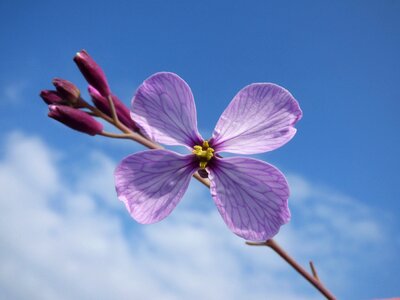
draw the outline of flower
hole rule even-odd
[[[287,143],[297,133],[294,124],[303,116],[298,103],[286,89],[271,83],[252,83],[238,92],[221,116],[210,139],[205,141],[198,132],[195,103],[191,90],[184,80],[175,74],[163,72],[152,75],[139,87],[132,101],[132,110],[131,115],[143,134],[156,142],[168,145],[183,145],[190,149],[191,154],[183,155],[167,150],[148,150],[128,156],[115,169],[115,179],[118,198],[123,201],[133,218],[140,223],[147,224],[158,222],[168,216],[182,198],[188,187],[192,175],[198,170],[206,170],[209,175],[211,195],[226,225],[238,236],[254,241],[266,240],[274,236],[281,226],[290,220],[290,212],[288,208],[289,188],[284,175],[275,167],[258,159],[239,157],[222,158],[218,153],[227,152],[242,154],[255,154],[273,150]]]
[[[73,129],[93,136],[101,133],[103,129],[103,125],[97,121],[91,116],[87,113],[81,110],[66,106],[62,105],[48,105],[49,111],[48,116],[60,122]]]
[[[40,96],[46,104],[51,105],[51,104],[58,105],[64,105],[68,104],[68,102],[64,100],[58,91],[48,90],[43,90],[40,92]]]
[[[85,78],[89,84],[95,88],[103,97],[108,97],[111,93],[106,77],[103,71],[100,67],[89,54],[84,50],[80,50],[74,57],[74,61]]]
[[[67,102],[74,105],[78,103],[80,99],[80,90],[71,82],[64,79],[56,78],[53,79],[53,84],[56,88],[59,95]]]

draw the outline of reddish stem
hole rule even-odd
[[[319,281],[319,278],[316,270],[314,265],[312,261],[309,262],[313,277],[317,280]]]
[[[336,299],[334,295],[323,285],[321,281],[318,280],[310,274],[299,264],[285,251],[272,239],[270,239],[263,243],[259,243],[245,242],[249,245],[256,246],[268,246],[280,256],[298,272],[302,276],[324,295],[327,299],[332,300]]]

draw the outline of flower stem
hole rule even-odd
[[[107,98],[107,100],[108,100],[111,111],[111,115],[113,120],[115,124],[119,124],[120,123],[118,117],[115,107],[112,97],[112,96],[110,93]]]
[[[314,265],[312,261],[309,262],[313,277],[317,280],[319,281],[319,278],[316,270]]]
[[[246,242],[247,245],[256,246],[267,246],[269,247],[280,256],[298,272],[302,276],[324,295],[327,299],[332,300],[336,299],[334,295],[323,285],[321,281],[317,279],[316,272],[314,276],[309,273],[299,264],[285,251],[272,239],[270,239],[263,243]],[[313,271],[316,271],[311,261],[312,268]]]
[[[164,149],[163,147],[151,141],[139,133],[133,131],[121,123],[116,116],[115,108],[112,102],[111,95],[109,99],[112,110],[113,119],[111,118],[96,108],[87,103],[86,102],[86,107],[99,117],[100,117],[112,124],[123,132],[123,134],[117,134],[102,131],[101,135],[112,138],[119,138],[130,139],[150,149]],[[267,246],[272,249],[317,289],[329,300],[336,300],[335,296],[327,289],[324,286],[318,278],[314,265],[310,261],[310,264],[313,275],[310,274],[280,247],[272,238],[263,243],[258,243],[246,242],[246,244],[254,246]],[[210,188],[210,180],[201,177],[197,172],[192,176],[208,188]]]
[[[127,133],[128,134],[120,134],[114,133],[103,131],[98,135],[101,135],[107,137],[113,138],[126,139],[131,139],[132,135]]]

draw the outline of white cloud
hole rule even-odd
[[[27,82],[23,81],[16,81],[4,85],[2,88],[3,93],[2,98],[3,101],[9,102],[13,103],[18,102],[23,99],[23,94],[25,91],[27,87]]]
[[[289,174],[288,180],[292,190],[292,197],[290,203],[292,207],[292,223],[282,231],[283,244],[299,257],[304,265],[310,258],[315,260],[322,276],[328,285],[335,289],[349,289],[352,283],[348,279],[350,272],[357,273],[359,267],[367,265],[377,270],[383,265],[394,258],[391,253],[396,246],[392,244],[391,237],[393,233],[391,229],[395,224],[390,221],[390,212],[374,210],[361,202],[327,187],[312,184],[299,175]],[[386,220],[385,224],[382,220]]]
[[[0,161],[0,244],[0,298],[11,299],[233,299],[319,299],[319,295],[301,278],[267,248],[246,247],[242,240],[230,233],[219,216],[206,189],[195,183],[191,187],[185,198],[172,215],[161,223],[145,226],[137,224],[128,218],[122,204],[115,197],[112,175],[115,162],[103,154],[95,152],[86,157],[85,167],[77,174],[76,183],[64,180],[64,171],[59,169],[58,156],[40,139],[12,133],[7,139],[3,157]],[[335,244],[336,240],[349,242],[353,248],[351,254],[357,251],[367,243],[382,242],[381,226],[366,207],[351,199],[315,188],[300,176],[291,177],[294,211],[307,221],[296,220],[282,231],[278,238],[299,259],[318,258],[317,266],[323,278],[329,278],[332,283],[346,277],[338,271],[332,272],[332,266],[340,260],[347,263],[351,255],[332,253],[346,248]],[[323,197],[315,202],[314,197]]]
[[[108,157],[99,152],[91,152],[85,164],[85,169],[78,169],[79,173],[76,174],[78,181],[77,185],[80,192],[85,193],[89,193],[99,198],[108,205],[113,208],[123,208],[115,198],[115,187],[113,183],[113,176],[116,163]]]

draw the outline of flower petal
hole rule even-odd
[[[246,239],[254,241],[263,241],[272,238],[279,230],[280,226],[288,222],[290,218],[290,212],[288,208],[288,204],[289,190],[287,182],[284,176],[278,169],[271,165],[256,159],[236,157],[228,158],[216,159],[213,165],[209,167],[209,176],[211,183],[211,194],[222,217],[227,225],[235,234]]]
[[[137,91],[132,101],[132,110],[131,114],[132,118],[141,128],[143,133],[153,140],[160,143],[170,145],[185,145],[191,148],[195,145],[201,144],[202,139],[197,129],[197,124],[196,109],[192,92],[186,82],[177,75],[173,73],[161,72],[153,75],[144,81]]]
[[[210,142],[215,150],[219,152],[227,152],[243,154],[253,154],[265,152],[273,150],[287,143],[295,135],[296,129],[292,126],[301,118],[302,113],[297,102],[287,90],[277,85],[270,83],[254,83],[243,88],[233,99],[221,116],[215,128],[212,139]]]
[[[132,217],[141,224],[149,224],[157,222],[163,219],[171,213],[183,196],[188,187],[191,177],[198,167],[193,161],[193,155],[183,156],[173,152],[165,150],[150,150],[137,153],[129,156],[124,159],[115,170],[115,181],[118,198],[124,202]]]

